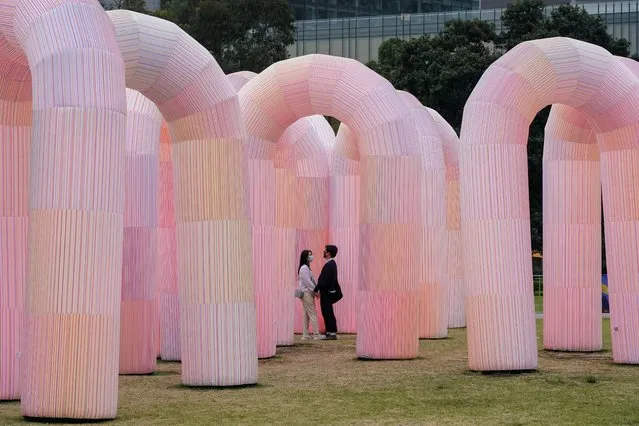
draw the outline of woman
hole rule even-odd
[[[315,294],[314,290],[316,283],[310,268],[310,264],[313,260],[313,253],[309,250],[304,250],[301,252],[298,272],[298,281],[297,296],[301,299],[304,313],[304,326],[302,340],[309,340],[311,337],[308,332],[309,326],[309,319],[313,327],[314,339],[319,341],[321,338],[319,332],[316,309],[315,302]]]

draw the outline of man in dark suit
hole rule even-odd
[[[322,315],[324,319],[326,331],[326,340],[336,340],[337,326],[333,308],[333,304],[335,301],[335,291],[339,287],[337,275],[337,266],[334,259],[338,250],[336,246],[332,245],[326,245],[323,255],[326,261],[318,278],[318,283],[315,288],[315,292],[320,292],[320,302]]]

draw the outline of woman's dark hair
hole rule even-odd
[[[299,267],[298,268],[298,273],[301,268],[304,264],[310,268],[310,263],[308,259],[309,255],[313,252],[310,250],[302,250],[300,257]]]

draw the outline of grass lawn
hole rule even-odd
[[[534,296],[535,304],[535,312],[540,313],[544,312],[543,311],[543,296],[541,295],[536,295]]]
[[[422,340],[419,359],[409,361],[360,361],[355,359],[355,336],[340,336],[340,341],[299,343],[292,347],[278,349],[278,357],[260,362],[260,382],[259,386],[231,389],[191,389],[180,386],[179,363],[159,363],[156,375],[121,377],[119,416],[112,424],[146,425],[155,424],[300,424],[488,424],[492,425],[559,424],[566,425],[639,424],[639,366],[616,365],[611,362],[609,322],[603,323],[605,352],[586,354],[540,351],[539,369],[536,373],[516,374],[483,374],[467,370],[465,330],[451,330],[448,340]],[[17,424],[22,422],[18,402],[0,403],[0,424]],[[537,321],[541,347],[541,321]]]

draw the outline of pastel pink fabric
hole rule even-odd
[[[239,72],[228,74],[227,76],[236,91],[239,92],[240,90],[246,83],[257,75],[256,73],[249,71],[239,71]]]
[[[262,315],[273,315],[273,318],[263,321],[258,320],[258,324],[274,324],[274,335],[262,329],[258,329],[258,335],[274,337],[276,345],[287,346],[294,344],[293,330],[295,321],[294,317],[295,307],[293,294],[296,281],[296,240],[297,236],[296,221],[296,186],[294,170],[296,162],[295,157],[295,145],[297,133],[293,131],[288,132],[280,138],[273,153],[274,167],[274,190],[275,202],[273,240],[270,244],[271,249],[275,254],[271,261],[275,263],[274,278],[270,290],[266,287],[269,283],[262,281],[262,287],[256,287],[256,294],[258,310],[257,314],[259,319]],[[241,71],[227,76],[237,91],[258,74],[248,71]],[[271,342],[267,346],[260,346],[259,356],[263,358],[275,355]],[[258,192],[261,188],[262,182],[251,180],[252,184],[259,185],[250,192]],[[264,253],[255,253],[255,256],[264,256]],[[255,164],[255,160],[249,160],[249,164]],[[289,129],[295,126],[296,122]]]
[[[275,173],[269,152],[286,128],[302,117],[317,114],[333,116],[347,124],[357,136],[362,180],[360,243],[365,256],[361,269],[359,300],[359,323],[357,339],[357,353],[359,357],[388,359],[413,358],[418,354],[417,299],[419,282],[418,251],[409,253],[404,262],[380,262],[379,258],[389,258],[403,247],[420,247],[419,229],[421,225],[420,204],[414,201],[421,199],[419,186],[422,164],[416,127],[409,110],[401,100],[392,85],[358,61],[318,54],[278,62],[247,83],[240,91],[240,100],[249,136],[250,175],[255,188],[260,181],[264,189],[258,194],[252,190],[253,250],[262,256],[255,258],[256,291],[266,291],[274,275],[273,264],[265,254],[273,238],[274,208],[274,195],[271,190]],[[259,317],[260,345],[264,351],[274,351],[275,329],[271,322],[272,314]],[[258,312],[266,312],[271,308],[258,306]]]
[[[125,158],[124,250],[122,275],[119,374],[146,374],[154,372],[156,367],[157,351],[158,316],[157,305],[158,286],[157,282],[158,262],[157,233],[159,182],[159,147],[162,116],[154,103],[135,90],[127,89],[127,124]]]
[[[338,278],[344,295],[343,299],[334,307],[339,332],[357,333],[357,314],[359,307],[359,294],[360,234],[360,212],[361,188],[359,152],[356,137],[346,124],[341,123],[336,137],[335,146],[331,153],[329,216],[329,241],[339,248]]]
[[[462,225],[465,264],[469,359],[469,367],[474,370],[509,370],[536,369],[538,364],[532,282],[529,205],[527,186],[527,157],[526,146],[529,124],[540,109],[549,104],[563,104],[578,109],[589,118],[596,129],[601,159],[601,173],[607,237],[609,283],[618,293],[611,295],[611,311],[614,307],[618,314],[613,321],[613,357],[616,362],[639,362],[639,315],[639,286],[635,272],[639,267],[639,258],[630,255],[637,243],[636,197],[639,177],[635,170],[639,161],[637,122],[639,99],[639,83],[636,77],[616,59],[600,47],[567,38],[550,38],[522,43],[494,62],[481,78],[465,106],[461,136],[460,167]]]
[[[446,238],[445,171],[444,155],[441,137],[430,114],[417,98],[407,92],[398,91],[400,97],[410,110],[417,127],[421,157],[422,172],[420,190],[422,229],[420,235],[422,239],[419,263],[422,269],[420,283],[419,338],[444,338],[448,336],[448,312],[447,291],[444,266],[444,250]]]
[[[459,138],[448,122],[435,110],[427,108],[442,141],[445,167],[446,185],[445,194],[446,216],[446,236],[444,257],[444,278],[446,282],[448,306],[448,328],[460,328],[465,327],[464,288],[463,263],[461,247],[461,218],[459,194]]]
[[[127,86],[140,92],[156,104],[170,127],[173,137],[173,169],[175,196],[178,283],[179,289],[182,374],[182,383],[195,386],[222,386],[256,383],[258,375],[255,327],[255,309],[252,276],[251,232],[248,211],[244,157],[244,141],[246,136],[236,92],[210,53],[175,24],[150,16],[122,10],[107,12],[115,27],[121,54],[125,61]]]
[[[543,162],[543,219],[544,245],[543,249],[544,283],[544,348],[553,350],[594,351],[602,349],[601,302],[601,191],[600,154],[596,142],[596,133],[592,128],[589,117],[577,109],[563,105],[554,105],[546,125]]]
[[[21,359],[24,341],[23,342],[24,293],[27,280],[28,220],[28,197],[31,147],[32,100],[31,76],[26,58],[12,47],[4,36],[4,25],[0,30],[0,56],[2,60],[0,68],[0,400],[12,400],[20,398],[21,381]]]
[[[49,2],[10,1],[3,3],[0,24],[3,78],[8,84],[4,86],[3,101],[16,102],[14,120],[4,123],[12,126],[14,135],[4,141],[11,144],[16,167],[27,167],[8,180],[2,177],[2,186],[11,185],[11,202],[15,211],[7,225],[15,229],[10,267],[2,267],[3,284],[11,280],[15,286],[1,302],[3,307],[23,303],[24,309],[12,309],[7,322],[3,319],[2,334],[9,332],[8,362],[12,362],[11,397],[21,396],[21,409],[24,416],[98,419],[115,417],[117,412],[120,284],[121,280],[123,213],[123,169],[126,114],[124,68],[111,24],[98,3],[93,1]],[[24,261],[26,226],[24,211],[27,198],[29,216],[28,261]],[[33,124],[31,148],[19,132],[30,132],[29,124]],[[30,165],[20,156],[30,154]],[[1,365],[6,365],[3,344]],[[30,80],[37,83],[32,94]]]
[[[160,354],[161,360],[172,361],[180,361],[180,311],[177,270],[177,251],[174,184],[172,159],[173,155],[173,146],[169,129],[167,123],[163,121],[160,134],[159,173],[158,244],[158,283],[160,307],[160,339],[161,345]]]
[[[295,194],[296,190],[294,168],[295,162],[294,154],[296,141],[291,137],[296,135],[292,132],[286,132],[278,142],[274,155],[275,179],[275,239],[272,244],[276,255],[273,260],[276,264],[275,277],[272,290],[272,295],[275,306],[274,312],[275,316],[274,320],[276,331],[276,344],[286,346],[294,344],[294,325],[295,299],[293,295],[296,284],[297,259],[300,255],[296,253],[296,198]]]
[[[292,283],[285,290],[286,297],[290,300],[290,294],[297,286],[297,274],[298,260],[302,250],[309,249],[314,253],[314,260],[310,267],[317,280],[325,261],[322,256],[326,244],[331,243],[328,239],[329,225],[329,164],[330,154],[335,142],[335,133],[324,116],[316,115],[300,119],[288,128],[277,143],[283,146],[292,146],[294,153],[293,174],[295,178],[293,190],[293,206],[296,235]],[[301,303],[296,299],[294,305],[294,331],[303,332],[303,311]],[[325,332],[325,327],[318,298],[316,300],[316,307],[320,332]],[[338,273],[341,280],[341,268],[344,262],[340,256],[338,266]],[[286,329],[286,336],[292,336],[292,329]],[[339,303],[333,306],[338,308]]]

